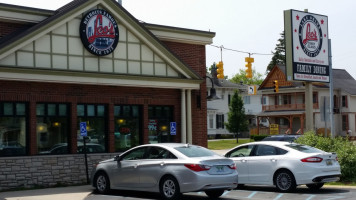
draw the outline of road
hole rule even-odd
[[[275,188],[271,187],[257,186],[247,186],[242,189],[238,190],[226,191],[220,199],[223,200],[244,200],[248,199],[255,200],[335,200],[339,199],[346,200],[352,200],[356,199],[356,188],[331,187],[329,186],[324,187],[318,191],[314,192],[305,187],[298,187],[296,191],[292,193],[282,193],[276,192]],[[107,195],[101,195],[93,193],[84,200],[143,200],[143,199],[147,200],[160,199],[160,195],[153,193],[141,192],[119,191],[114,191]],[[182,196],[181,200],[208,200],[209,198],[202,191],[197,193],[187,193]]]

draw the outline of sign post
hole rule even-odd
[[[84,145],[83,147],[85,160],[86,172],[87,183],[89,183],[88,165],[87,158],[86,142],[87,138],[87,127],[86,122],[80,122],[80,132],[82,137],[83,135],[83,141]]]

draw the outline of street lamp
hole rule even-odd
[[[211,95],[207,96],[207,101],[211,101],[220,99],[220,97],[216,96],[216,90],[215,90],[213,81],[211,77],[205,76],[205,78],[209,78],[211,81],[212,87],[210,89],[210,94]]]

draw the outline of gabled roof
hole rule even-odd
[[[351,95],[356,95],[356,80],[344,69],[333,69],[333,84],[334,90],[339,90],[344,91],[350,94]]]
[[[83,13],[98,5],[103,5],[113,14],[117,16],[119,15],[124,18],[124,24],[134,29],[136,34],[140,35],[146,39],[154,46],[155,50],[161,53],[166,61],[187,79],[198,81],[200,82],[203,79],[192,68],[183,62],[173,53],[154,35],[140,22],[127,11],[120,4],[114,0],[73,0],[73,1],[56,10],[52,15],[35,25],[10,36],[0,40],[0,59],[2,59],[19,49],[25,47],[28,43],[37,39],[44,34],[58,27],[60,22],[61,22],[75,18],[79,13]]]
[[[272,89],[273,87],[271,83],[274,80],[279,80],[279,88],[286,88],[290,87],[290,88],[303,86],[303,82],[290,81],[286,81],[286,70],[284,65],[278,65],[273,68],[264,80],[258,89],[259,90],[268,89]],[[356,95],[356,80],[344,69],[334,69],[332,70],[333,78],[333,84],[334,90],[339,90],[344,91],[352,95]],[[316,82],[312,84],[314,87],[323,88],[329,88],[329,84],[327,83],[322,83]],[[279,73],[279,76],[275,75]]]
[[[213,78],[213,77],[210,73],[206,73],[206,77],[211,77],[214,83],[214,87],[217,88],[230,88],[242,90],[247,90],[247,85],[243,84],[239,84],[233,83],[228,80],[222,79]],[[212,86],[211,80],[208,78],[206,78],[206,82],[207,88],[211,88]]]

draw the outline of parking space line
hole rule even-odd
[[[273,200],[277,200],[280,199],[283,195],[284,194],[280,194]]]
[[[247,198],[249,198],[249,199],[253,197],[253,196],[259,192],[255,191],[251,193]]]
[[[316,196],[317,195],[311,195],[305,200],[310,200]]]

